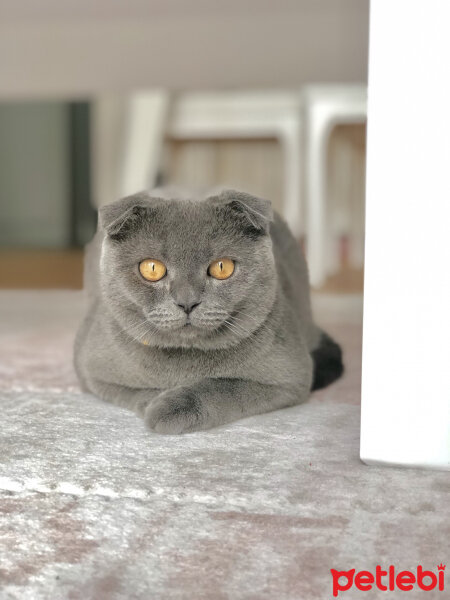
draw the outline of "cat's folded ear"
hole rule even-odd
[[[99,210],[99,224],[101,229],[105,231],[109,238],[117,241],[121,241],[127,237],[141,226],[144,219],[148,214],[151,209],[151,202],[152,198],[146,193],[142,192],[124,198],[108,205],[103,206]]]
[[[252,237],[256,237],[267,234],[269,230],[270,224],[273,220],[273,211],[271,202],[267,200],[259,198],[243,192],[232,190],[224,190],[217,196],[211,199],[216,206],[223,207],[236,222],[242,225],[244,231]]]

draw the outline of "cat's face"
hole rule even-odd
[[[272,216],[271,203],[231,190],[201,201],[155,199],[147,194],[138,194],[101,209],[100,220],[105,233],[101,262],[101,290],[108,307],[129,335],[144,344],[162,347],[192,347],[207,349],[228,347],[251,335],[265,320],[274,302],[276,290],[276,276],[269,227]]]

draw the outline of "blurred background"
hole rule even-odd
[[[364,225],[365,137],[368,30],[368,0],[229,0],[223,3],[210,0],[129,0],[125,3],[108,0],[37,0],[32,3],[0,0],[0,257],[0,287],[5,288],[80,288],[82,284],[82,248],[96,230],[96,207],[138,190],[165,183],[203,187],[226,185],[271,199],[275,207],[284,215],[305,251],[310,265],[312,284],[318,290],[337,292],[362,292]]]

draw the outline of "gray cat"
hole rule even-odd
[[[311,314],[307,268],[298,244],[281,218],[273,213],[270,202],[234,190],[226,190],[202,199],[163,198],[145,192],[134,195],[100,209],[99,230],[88,250],[86,262],[86,285],[89,301],[88,313],[78,333],[75,345],[75,365],[82,387],[103,399],[133,410],[143,418],[150,429],[160,433],[175,434],[210,428],[241,418],[301,403],[307,399],[311,390],[327,385],[339,377],[343,370],[340,347],[314,324]]]

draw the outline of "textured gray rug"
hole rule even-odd
[[[436,564],[447,562],[450,546],[450,473],[367,467],[359,461],[360,298],[319,297],[314,300],[319,318],[345,346],[347,376],[302,406],[252,418],[216,430],[179,437],[152,435],[133,414],[79,393],[70,362],[71,342],[82,304],[78,292],[18,293],[0,293],[0,399],[1,403],[0,478],[0,598],[10,599],[106,599],[332,599],[331,569],[375,569],[376,564],[414,570],[420,564],[436,573]],[[449,592],[359,592],[353,589],[338,596],[344,598],[441,598]]]

